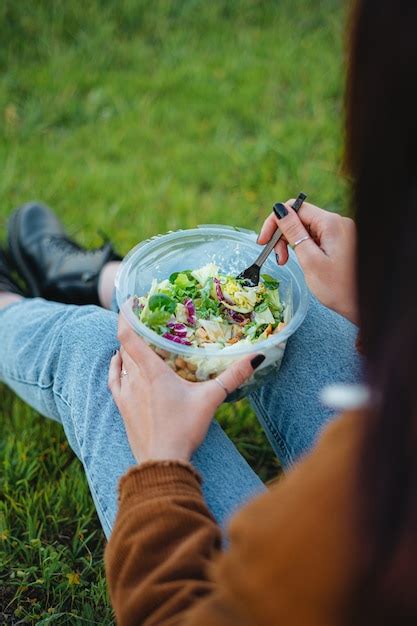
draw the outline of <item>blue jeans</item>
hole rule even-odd
[[[107,537],[111,532],[117,509],[117,481],[135,462],[129,447],[123,423],[107,386],[107,376],[111,354],[118,346],[116,335],[117,314],[95,306],[69,306],[33,298],[11,305],[0,312],[0,380],[41,414],[62,424],[71,447],[82,463],[102,526]],[[356,328],[343,318],[323,307],[313,297],[305,322],[289,341],[280,371],[263,387],[251,395],[251,402],[266,433],[281,462],[287,467],[312,446],[324,424],[332,417],[331,411],[320,405],[317,394],[326,384],[334,382],[357,382],[360,377],[360,362],[354,348]],[[203,489],[206,502],[217,520],[223,526],[232,513],[265,488],[218,424],[214,421],[204,442],[191,460],[203,477]]]

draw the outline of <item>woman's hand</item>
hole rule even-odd
[[[294,248],[303,269],[308,286],[313,293],[323,304],[357,324],[357,311],[355,281],[355,261],[356,227],[352,220],[327,211],[308,203],[303,203],[298,215],[291,207],[293,199],[284,203],[288,214],[280,218],[273,212],[265,221],[258,239],[258,244],[266,244],[271,238],[278,226],[284,235],[275,248],[278,263],[283,266],[288,260],[288,243],[292,245],[304,237],[308,237]]]
[[[130,327],[124,317],[120,314],[118,336],[122,348],[111,360],[109,375],[109,386],[116,404],[123,418],[132,452],[139,463],[148,460],[189,460],[195,450],[204,439],[216,409],[224,401],[227,394],[222,384],[230,393],[252,375],[254,368],[263,361],[262,356],[246,358],[236,363],[221,374],[220,378],[222,385],[213,380],[202,383],[193,383],[180,378]]]

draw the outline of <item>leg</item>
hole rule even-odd
[[[327,421],[333,417],[332,411],[321,404],[319,398],[320,391],[327,385],[333,383],[355,383],[361,380],[361,360],[355,349],[355,343],[357,328],[344,318],[324,307],[312,296],[308,313],[304,322],[297,332],[289,339],[281,367],[274,378],[251,395],[251,402],[264,429],[284,468],[289,466],[313,446],[318,435]]]
[[[120,477],[135,461],[130,451],[123,424],[107,386],[107,372],[112,351],[118,347],[116,336],[117,314],[92,306],[79,307],[54,303],[39,299],[18,302],[0,311],[0,379],[43,415],[61,422],[72,448],[83,464],[92,495],[105,533],[109,537],[117,509],[117,485]],[[192,460],[203,476],[203,487],[208,506],[222,525],[229,516],[255,494],[264,490],[264,486],[217,424],[213,424],[204,443]]]

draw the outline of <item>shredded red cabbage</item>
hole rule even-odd
[[[220,282],[217,278],[213,278],[214,281],[216,293],[218,300],[222,301],[224,300],[224,296],[221,287]]]
[[[239,324],[243,323],[247,318],[243,315],[242,314],[230,309],[226,308],[223,310],[225,310],[232,320]]]
[[[163,337],[173,342],[183,345],[192,345],[191,342],[190,342],[182,337],[177,336],[172,334],[168,332],[167,332],[163,334]]]
[[[135,314],[137,314],[141,312],[144,307],[144,305],[140,303],[138,297],[136,296],[134,296],[133,300],[132,309]]]
[[[216,278],[213,278],[214,281],[216,293],[218,300],[221,301],[225,302],[231,305],[234,305],[235,303],[233,300],[226,296],[224,294],[221,287],[220,281]]]
[[[193,302],[191,298],[188,298],[184,301],[184,305],[186,309],[187,315],[187,320],[190,325],[195,326],[197,321],[196,316],[196,310]]]
[[[187,335],[187,330],[186,326],[182,323],[172,322],[168,322],[167,327],[171,329],[172,333],[173,334],[180,337],[186,337]]]

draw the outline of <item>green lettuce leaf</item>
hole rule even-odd
[[[171,314],[175,313],[176,307],[176,302],[172,298],[165,294],[158,293],[151,296],[148,301],[148,307],[151,312],[159,311],[163,311],[167,312]]]
[[[262,274],[261,277],[267,289],[277,289],[279,285],[279,281],[267,274]]]

